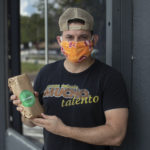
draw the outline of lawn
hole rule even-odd
[[[43,64],[31,63],[22,62],[21,65],[21,73],[35,73],[39,71],[44,65]]]

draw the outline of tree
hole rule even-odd
[[[101,49],[101,51],[105,52],[105,19],[106,17],[105,12],[106,14],[105,7],[105,0],[56,0],[54,1],[50,1],[48,4],[48,13],[49,19],[48,17],[49,25],[49,41],[50,43],[54,41],[56,37],[59,33],[58,21],[59,17],[66,8],[71,7],[79,7],[84,9],[90,12],[94,17],[95,22],[94,27],[94,31],[100,35],[100,39],[98,45],[97,43],[97,47]],[[44,0],[39,0],[34,6],[36,7],[43,17],[44,17]]]
[[[102,8],[102,4],[104,4],[100,2],[100,0],[66,0],[56,0],[48,3],[48,7],[49,25],[49,38],[53,40],[56,36],[59,30],[58,25],[58,21],[59,17],[64,10],[69,7],[79,7],[84,9],[90,12],[94,17],[96,23],[95,24],[94,29],[96,32],[100,32],[101,29],[100,28],[105,22],[105,11],[103,6]],[[41,11],[42,16],[44,16],[44,0],[39,0],[34,6],[37,8],[40,13]]]
[[[44,41],[44,18],[39,15],[40,14],[34,14],[31,17],[27,16],[21,16],[21,43],[25,44],[31,41],[31,42],[36,43],[40,41]]]

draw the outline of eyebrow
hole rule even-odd
[[[88,37],[90,35],[86,34],[82,33],[84,34],[79,35],[79,37],[84,36]],[[75,35],[69,34],[64,35],[67,36],[73,36]]]
[[[72,36],[74,36],[70,34],[66,34],[65,36],[69,36],[67,37]]]

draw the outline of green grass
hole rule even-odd
[[[41,67],[45,66],[41,64],[32,63],[28,63],[22,62],[21,65],[21,73],[34,73],[39,71]]]

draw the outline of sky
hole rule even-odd
[[[21,0],[20,3],[20,11],[21,15],[26,16],[32,16],[30,15],[34,13],[37,12],[37,9],[33,7],[34,4],[40,0]]]
[[[20,0],[20,14],[24,16],[30,16],[34,13],[38,12],[38,10],[34,7],[32,6],[40,0]],[[48,0],[49,3],[50,1],[50,3],[55,1],[53,0]]]

